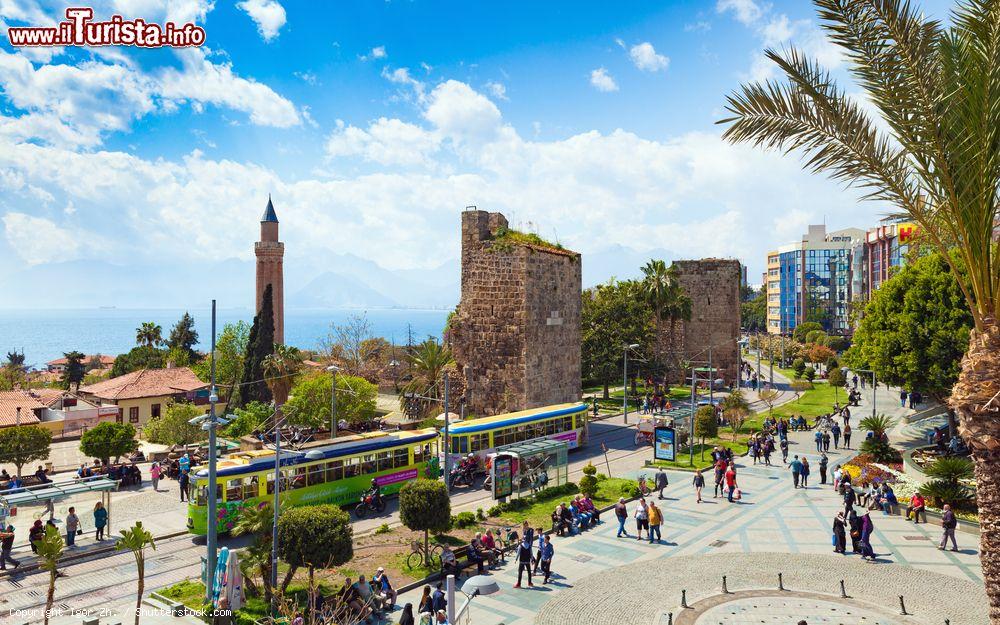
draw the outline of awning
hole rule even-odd
[[[117,490],[118,486],[116,481],[104,476],[100,476],[67,482],[43,484],[34,486],[4,491],[0,491],[0,507],[14,507],[35,504],[41,504],[50,500],[59,500],[83,493]]]

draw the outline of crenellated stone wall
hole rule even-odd
[[[470,209],[462,214],[462,261],[461,302],[451,322],[449,336],[459,371],[465,373],[467,413],[482,416],[578,400],[580,395],[581,361],[581,261],[579,253],[510,241],[497,242],[493,236],[499,229],[509,227],[503,214]]]

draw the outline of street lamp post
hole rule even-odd
[[[216,407],[218,400],[216,385],[216,300],[213,299],[211,309],[211,387],[209,399],[210,405],[208,426],[209,444],[207,538],[206,583],[206,599],[211,602],[213,595],[213,583],[217,561],[217,490]]]
[[[444,471],[446,491],[450,498],[450,460],[449,437],[449,394],[450,390],[449,381],[449,377],[446,372],[443,374],[444,380]]]
[[[634,349],[639,347],[638,343],[624,346],[623,389],[623,407],[624,423],[628,424],[628,407],[627,403],[628,385],[628,374],[627,370],[628,364],[628,353],[630,349]]]
[[[335,365],[331,365],[326,368],[327,371],[331,372],[332,381],[331,396],[331,431],[330,440],[336,439],[337,433],[336,404],[336,383],[337,385],[336,373],[341,369]]]
[[[694,418],[696,402],[696,366],[692,362],[691,373],[691,403],[689,421],[689,435],[688,439],[689,453],[689,462],[692,467],[693,465],[694,426]]]

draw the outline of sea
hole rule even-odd
[[[183,315],[184,309],[136,309],[96,308],[78,309],[0,310],[0,360],[4,360],[8,351],[23,351],[28,367],[43,369],[48,361],[62,357],[65,352],[75,350],[88,354],[118,355],[135,347],[136,328],[143,322],[151,321],[162,326],[164,339],[168,338],[170,329]],[[430,337],[440,338],[449,310],[393,309],[318,309],[285,311],[285,343],[303,349],[316,349],[332,332],[333,326],[344,324],[355,316],[363,316],[368,320],[373,336],[382,337],[398,345],[406,343],[410,335],[415,343]],[[211,311],[207,309],[186,309],[193,316],[200,341],[197,349],[208,352],[211,338]],[[241,320],[252,323],[253,313],[248,309],[221,309],[217,310],[217,331],[221,332],[223,325]]]

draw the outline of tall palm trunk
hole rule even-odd
[[[951,406],[958,412],[960,419],[959,432],[972,448],[977,483],[976,494],[981,527],[980,540],[980,559],[987,593],[990,603],[990,616],[992,624],[1000,623],[1000,326],[994,318],[984,320],[982,329],[972,329],[969,349],[963,360],[960,374],[951,396]]]
[[[49,582],[47,593],[46,607],[44,615],[44,625],[48,625],[50,615],[54,601],[54,596],[55,582],[57,575],[57,569],[53,566],[50,571]]]
[[[134,625],[140,625],[140,619],[142,598],[144,593],[144,559],[138,558],[137,566],[138,580],[137,599]]]

